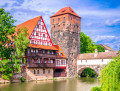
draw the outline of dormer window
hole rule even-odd
[[[63,12],[67,11],[65,10],[61,11]]]

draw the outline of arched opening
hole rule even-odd
[[[95,70],[94,70],[91,68],[84,68],[80,70],[79,69],[78,75],[79,73],[80,77],[97,77],[98,75]]]

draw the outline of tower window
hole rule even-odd
[[[65,21],[65,16],[64,19]]]
[[[58,22],[60,22],[60,18],[58,18]]]
[[[71,19],[72,21],[72,16]]]
[[[53,21],[54,23],[54,18]]]

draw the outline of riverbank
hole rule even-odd
[[[72,77],[55,77],[52,79],[46,79],[34,80],[25,80],[25,82],[38,81],[53,80],[57,80],[70,79]],[[0,79],[0,84],[11,83],[21,83],[21,80],[19,79],[14,79],[13,81],[5,80],[1,78]]]

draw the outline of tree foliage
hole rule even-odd
[[[9,58],[11,53],[12,47],[13,46],[9,46],[9,47],[5,45],[9,45],[11,43],[11,39],[9,37],[10,35],[12,39],[14,36],[13,36],[15,29],[14,22],[16,21],[14,20],[12,15],[9,14],[11,13],[5,12],[6,11],[2,8],[0,8],[0,57],[3,58]]]
[[[104,91],[120,91],[120,54],[119,57],[113,59],[113,61],[112,61],[101,70],[101,90]]]
[[[101,73],[100,79],[101,85],[100,89],[102,90],[100,91],[120,91],[120,50],[119,52],[119,56],[118,57],[113,59],[112,61],[102,68]],[[96,90],[94,91],[98,91],[100,90]],[[92,91],[93,87],[91,90]]]
[[[104,52],[105,51],[104,47],[102,47],[99,45],[95,44],[95,42],[93,42],[91,38],[83,33],[84,32],[81,32],[80,39],[80,53],[94,53],[94,52],[97,47],[99,53],[100,52]]]
[[[91,68],[87,68],[83,70],[80,76],[83,77],[97,77],[97,73],[92,69]]]
[[[2,74],[2,78],[5,79],[10,80],[13,74],[13,73],[20,72],[20,61],[24,62],[24,64],[26,60],[25,59],[25,50],[27,47],[29,43],[29,39],[27,39],[28,33],[27,34],[27,30],[26,28],[22,28],[18,29],[17,34],[17,36],[15,36],[15,26],[13,24],[15,21],[11,15],[2,8],[0,8],[0,58],[2,58],[2,60],[0,62],[0,71]],[[11,40],[14,41],[14,45],[11,45]]]

